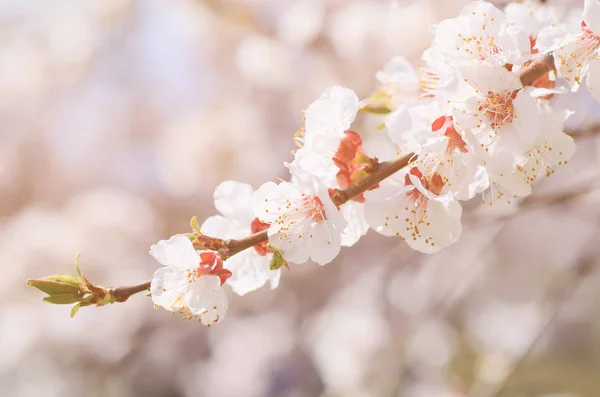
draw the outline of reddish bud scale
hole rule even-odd
[[[338,149],[333,157],[333,161],[339,169],[336,178],[341,189],[345,189],[365,178],[371,171],[375,160],[366,156],[362,150],[362,139],[360,135],[353,131],[346,131],[344,136],[340,141]],[[351,199],[360,202],[364,202],[364,197],[362,193]],[[372,188],[378,187],[378,185]]]
[[[258,233],[269,228],[270,224],[263,223],[256,217],[251,224],[251,230],[252,234]],[[274,251],[268,247],[268,241],[264,241],[254,246],[255,251],[260,255],[264,256],[268,253],[273,253]]]
[[[410,178],[410,175],[416,176],[421,182],[424,188],[437,195],[439,195],[443,189],[444,183],[442,178],[438,172],[433,173],[431,177],[428,178],[427,179],[417,167],[413,167],[405,176],[405,186],[414,186]],[[415,199],[419,198],[423,195],[416,189],[411,190],[411,195]]]
[[[456,149],[463,153],[467,153],[468,151],[466,143],[462,138],[462,137],[455,129],[452,116],[441,116],[433,122],[431,127],[433,132],[443,131],[443,135],[449,138],[449,141],[446,150],[448,154],[452,152]]]
[[[231,271],[223,268],[223,262],[220,256],[214,252],[201,252],[200,255],[200,262],[199,266],[196,270],[195,277],[200,277],[206,275],[211,275],[220,277],[221,285],[224,284],[227,279],[232,276]]]

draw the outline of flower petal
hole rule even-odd
[[[167,310],[175,312],[181,310],[185,304],[185,299],[190,283],[188,277],[188,273],[171,267],[163,267],[156,270],[151,283],[151,294],[152,300],[155,305],[163,307]]]
[[[310,257],[315,262],[321,265],[325,265],[329,263],[339,254],[341,245],[341,236],[339,231],[334,229],[330,221],[325,221],[316,224],[312,229],[309,236]]]
[[[254,189],[250,185],[234,181],[224,181],[215,189],[214,196],[215,206],[220,213],[226,217],[236,219],[241,223],[250,223],[254,217],[248,203],[250,203]]]
[[[279,270],[271,271],[269,266],[272,255],[268,255],[262,256],[256,253],[254,249],[248,249],[226,260],[224,266],[232,272],[232,276],[228,278],[227,282],[235,293],[242,296],[249,292],[253,291],[262,287],[271,277],[271,273],[279,272]]]
[[[193,282],[187,296],[187,306],[192,314],[198,316],[201,322],[205,325],[209,326],[221,322],[224,318],[229,305],[224,291],[221,286],[219,277],[207,275],[199,278]]]
[[[184,235],[176,235],[167,240],[161,240],[157,243],[151,246],[149,253],[160,263],[164,266],[172,266],[180,270],[192,269],[199,265],[200,259],[189,238]]]
[[[600,59],[594,59],[589,62],[589,67],[588,71],[587,84],[590,92],[596,101],[600,102]]]

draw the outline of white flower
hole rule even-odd
[[[349,129],[357,114],[359,109],[359,102],[358,98],[354,92],[347,88],[339,86],[333,86],[325,91],[320,97],[307,108],[304,115],[305,119],[305,129],[296,138],[302,146],[321,153],[327,157],[332,157],[345,131]]]
[[[535,43],[538,33],[544,28],[552,24],[560,23],[559,22],[563,13],[563,9],[555,4],[543,4],[536,0],[526,0],[524,3],[520,2],[512,2],[506,5],[504,9],[508,21],[524,29],[533,44]]]
[[[322,96],[307,108],[305,114],[306,126],[301,138],[302,148],[296,151],[294,161],[289,165],[290,169],[294,169],[293,175],[302,172],[309,172],[328,188],[345,188],[350,184],[356,182],[355,178],[363,175],[362,171],[368,164],[369,159],[362,152],[361,146],[362,140],[359,134],[349,130],[359,108],[358,98],[354,92],[344,87],[334,86],[324,92]],[[348,228],[342,233],[341,240],[343,246],[350,246],[356,243],[360,237],[368,232],[368,226],[362,215],[362,204],[357,201],[350,201],[342,212],[348,223]]]
[[[518,77],[514,74],[501,67],[494,67],[480,68],[460,68],[460,74],[441,90],[438,97],[440,106],[445,114],[452,115],[456,129],[460,132],[464,140],[475,155],[485,160],[487,164],[498,169],[511,169],[516,165],[522,165],[526,160],[525,155],[531,148],[541,129],[540,123],[541,117],[536,101],[531,95],[529,88],[524,89]]]
[[[151,293],[154,304],[174,313],[179,312],[189,319],[195,317],[206,326],[218,323],[223,320],[228,307],[227,298],[221,286],[225,280],[231,273],[223,267],[222,261],[215,252],[205,251],[199,254],[194,248],[189,238],[184,235],[176,235],[167,240],[162,240],[151,247],[150,254],[160,263],[164,266],[155,272],[151,283]]]
[[[426,253],[434,253],[457,241],[462,231],[461,220],[462,208],[450,193],[443,193],[446,189],[441,176],[435,172],[427,176],[419,167],[412,167],[400,175],[396,174],[382,183],[379,189],[366,193],[365,215],[371,228],[386,236],[399,236],[409,244],[413,249]]]
[[[276,248],[281,251],[284,258],[289,262],[298,264],[306,262],[310,258],[321,265],[325,265],[333,260],[340,251],[341,233],[346,226],[345,220],[330,198],[327,187],[320,183],[317,178],[306,173],[294,173],[293,183],[283,182],[277,184],[273,182],[268,182],[262,185],[254,194],[252,201],[252,206],[255,215],[262,222],[269,224],[269,242]]]
[[[508,22],[506,15],[490,3],[482,1],[475,1],[466,5],[458,17],[442,21],[435,29],[434,45],[440,53],[444,55],[448,63],[455,66],[502,66],[506,64],[520,64],[528,60],[530,56],[530,42],[527,34],[522,28]]]
[[[396,56],[386,63],[376,76],[381,85],[376,93],[368,100],[377,101],[383,98],[388,100],[386,106],[392,110],[411,104],[424,103],[435,99],[437,89],[452,72],[453,68],[448,65],[440,53],[434,48],[429,47],[423,54],[422,59],[423,63],[414,68],[403,56]]]
[[[455,128],[452,116],[445,116],[435,101],[428,104],[405,109],[399,109],[390,116],[387,123],[388,131],[392,140],[407,151],[415,153],[417,158],[414,162],[424,168],[429,174],[434,172],[439,174],[447,188],[460,200],[467,200],[486,189],[489,185],[488,176],[481,159],[477,158]]]
[[[532,148],[526,155],[526,162],[521,166],[517,166],[512,172],[490,170],[491,179],[495,187],[490,199],[485,200],[491,202],[503,198],[509,201],[514,197],[524,197],[532,193],[532,187],[540,178],[552,176],[555,167],[566,164],[575,152],[575,143],[572,137],[563,132],[563,122],[568,116],[568,112],[557,112],[547,111],[541,119],[542,125],[542,132],[537,138]]]
[[[208,236],[224,239],[239,239],[268,228],[268,225],[261,224],[255,217],[252,211],[251,202],[254,191],[250,185],[232,181],[224,181],[215,189],[214,196],[215,206],[222,215],[211,216],[201,225],[201,232]],[[232,275],[226,281],[239,296],[262,287],[268,280],[272,289],[278,286],[281,273],[280,269],[270,270],[269,266],[272,256],[272,251],[264,243],[238,253],[227,259],[224,264],[225,268],[231,271]]]
[[[559,47],[554,50],[554,54],[555,66],[559,73],[569,84],[572,90],[576,91],[587,76],[587,83],[593,95],[600,100],[600,0],[586,0],[580,32],[576,34],[567,34]]]

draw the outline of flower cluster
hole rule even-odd
[[[339,254],[341,246],[352,246],[370,229],[383,235],[397,237],[422,253],[434,253],[457,241],[461,234],[462,202],[480,196],[486,204],[509,204],[532,193],[534,183],[552,174],[556,166],[566,164],[575,151],[574,140],[563,131],[563,123],[573,111],[556,106],[555,98],[570,90],[577,91],[584,80],[594,96],[600,99],[600,0],[586,0],[584,9],[575,14],[538,2],[512,3],[502,11],[490,3],[478,0],[467,5],[459,16],[434,25],[430,43],[416,68],[400,55],[389,61],[376,76],[380,85],[372,95],[361,101],[352,90],[337,85],[328,89],[305,110],[305,125],[293,138],[299,147],[286,165],[290,173],[289,181],[267,182],[254,191],[251,186],[229,180],[215,190],[215,205],[220,214],[207,219],[196,233],[175,236],[152,247],[150,252],[164,267],[156,271],[151,288],[153,303],[170,311],[183,313],[186,318],[195,317],[208,326],[223,320],[228,304],[221,285],[228,284],[240,296],[269,283],[272,289],[278,286],[282,264],[302,264],[310,260],[324,266]],[[529,83],[522,75],[552,53],[555,65],[543,70]],[[382,128],[363,131],[355,120],[359,116],[380,118]],[[229,243],[242,241],[252,235],[251,244],[231,253]],[[570,28],[574,18],[579,18],[577,32]],[[221,243],[207,250],[209,240]],[[396,159],[382,164],[391,152]],[[386,171],[401,163],[401,170]]]

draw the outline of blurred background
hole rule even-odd
[[[391,57],[400,53],[416,63],[428,39],[429,24],[457,15],[466,0],[52,0],[1,0],[0,13],[0,396],[158,396],[265,396],[424,397],[499,396],[594,397],[600,395],[600,324],[599,193],[598,107],[593,107],[586,92],[557,99],[583,108],[567,125],[579,140],[578,153],[516,210],[498,212],[473,202],[465,207],[463,236],[457,244],[433,256],[420,255],[396,240],[371,233],[324,268],[309,264],[284,271],[280,287],[272,291],[265,288],[240,298],[231,293],[227,321],[210,329],[154,309],[148,297],[138,294],[125,303],[99,309],[86,307],[70,320],[68,307],[42,304],[40,292],[25,285],[25,278],[72,272],[74,256],[81,251],[80,267],[91,280],[106,285],[132,285],[149,279],[158,265],[147,253],[150,244],[179,232],[187,232],[191,215],[203,219],[215,213],[211,195],[218,182],[229,178],[257,185],[276,176],[286,177],[282,161],[291,159],[292,135],[302,124],[302,111],[331,84],[344,84],[365,98],[376,85],[375,72]],[[364,127],[382,121],[364,119]]]

